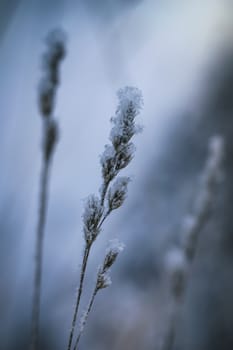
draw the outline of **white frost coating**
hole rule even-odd
[[[129,106],[131,102],[133,106],[133,107],[136,111],[137,115],[139,113],[143,106],[143,99],[141,91],[138,88],[126,86],[126,87],[119,89],[117,93],[117,96],[119,100],[118,110],[124,112]]]
[[[86,311],[84,311],[81,316],[80,318],[80,322],[79,329],[80,333],[82,333],[84,329],[87,319],[88,315],[88,312]]]
[[[103,208],[101,205],[100,199],[96,196],[95,195],[91,195],[87,198],[86,202],[83,215],[84,233],[84,235],[86,242],[92,242],[97,236],[100,230],[99,231],[98,225],[101,218],[103,212]]]
[[[135,125],[134,119],[140,112],[143,106],[143,100],[141,91],[137,88],[131,87],[126,86],[125,88],[118,90],[117,94],[119,101],[115,116],[110,119],[114,125],[110,133],[110,139],[114,146],[126,143],[130,140],[133,135],[142,131],[142,127],[138,125]]]
[[[111,277],[110,276],[109,271],[107,271],[102,274],[103,282],[103,288],[105,288],[109,287],[112,283]]]
[[[95,218],[97,216],[101,215],[102,211],[101,202],[100,204],[100,199],[96,196],[92,194],[88,196],[85,205],[85,207],[83,215],[83,219],[84,223],[86,223],[91,219]]]
[[[118,177],[111,187],[111,192],[113,196],[115,193],[119,193],[121,192],[125,194],[127,193],[127,188],[129,181],[130,183],[130,178],[128,177]]]
[[[109,245],[107,251],[111,250],[112,251],[118,254],[124,250],[125,246],[125,244],[120,241],[119,240],[115,238],[116,239],[113,239],[109,241]]]
[[[105,145],[105,147],[104,151],[100,157],[100,163],[103,165],[107,163],[107,162],[112,160],[115,155],[115,150],[113,146],[111,145]]]
[[[110,275],[110,273],[109,269],[105,269],[107,270],[100,270],[98,274],[96,289],[97,287],[97,291],[98,290],[104,289],[110,286],[112,283]]]
[[[112,210],[114,210],[120,207],[123,203],[126,197],[127,193],[127,187],[130,180],[130,178],[128,177],[118,177],[115,181],[110,189],[109,188],[108,199],[109,209]]]

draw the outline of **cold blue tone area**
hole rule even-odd
[[[45,38],[50,30],[61,27],[67,34],[67,55],[62,63],[54,116],[59,126],[59,140],[52,162],[49,185],[49,200],[44,245],[40,334],[40,350],[66,350],[84,246],[82,216],[85,198],[92,193],[98,194],[101,183],[100,157],[109,141],[110,119],[114,114],[118,103],[116,92],[126,86],[135,86],[143,92],[144,106],[137,121],[144,126],[143,132],[133,138],[137,149],[133,161],[122,173],[131,178],[127,201],[106,220],[103,231],[93,247],[87,272],[82,309],[89,299],[98,266],[102,260],[109,239],[119,238],[126,246],[111,273],[113,284],[98,295],[80,344],[80,350],[132,350],[165,350],[160,347],[169,325],[172,300],[166,264],[167,253],[179,242],[184,217],[192,211],[199,189],[208,152],[209,138],[217,134],[222,136],[226,146],[220,184],[213,201],[213,207],[207,223],[201,233],[196,256],[189,269],[187,288],[179,309],[174,344],[169,350],[224,350],[233,348],[232,326],[233,310],[232,259],[233,247],[231,210],[232,206],[233,144],[232,140],[233,86],[232,3],[220,0],[161,1],[157,0],[2,0],[0,4],[0,210],[0,350],[29,349],[35,247],[40,175],[42,163],[42,122],[38,106],[38,88],[42,73],[42,56],[46,49]]]

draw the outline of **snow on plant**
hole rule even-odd
[[[113,240],[109,242],[110,244],[109,248],[107,249],[105,258],[103,263],[99,268],[97,272],[97,274],[96,283],[90,300],[86,309],[80,319],[80,322],[78,335],[75,342],[74,349],[77,349],[79,342],[81,336],[85,327],[88,317],[94,302],[95,297],[98,292],[99,291],[106,288],[110,286],[112,282],[111,280],[110,273],[110,269],[111,267],[114,263],[120,252],[122,252],[124,248],[123,244],[117,240]]]
[[[136,123],[135,119],[142,109],[143,103],[142,95],[139,89],[128,86],[119,90],[117,94],[118,98],[118,105],[114,117],[111,118],[112,127],[109,138],[111,143],[106,145],[103,153],[100,159],[102,174],[102,184],[100,188],[99,195],[90,195],[87,199],[84,210],[83,217],[83,228],[85,244],[77,296],[69,338],[67,350],[70,350],[73,344],[73,349],[77,350],[80,338],[98,291],[108,287],[111,283],[110,272],[110,268],[114,263],[118,255],[123,248],[122,244],[116,244],[107,251],[104,261],[97,273],[97,278],[95,288],[87,308],[82,317],[77,337],[74,344],[74,334],[76,326],[80,302],[83,290],[83,286],[87,264],[92,245],[101,232],[103,223],[113,210],[115,210],[122,206],[126,198],[130,177],[117,177],[122,169],[126,168],[134,157],[135,147],[131,140],[133,136],[142,130],[142,127]]]

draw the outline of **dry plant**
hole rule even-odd
[[[224,152],[224,145],[223,138],[219,136],[213,136],[209,142],[209,152],[205,167],[202,176],[202,181],[196,202],[195,208],[194,212],[186,217],[184,221],[183,229],[180,241],[180,245],[171,249],[166,256],[166,263],[169,273],[172,302],[172,309],[170,314],[170,318],[167,331],[161,348],[163,350],[171,350],[174,344],[176,329],[179,313],[182,303],[189,275],[189,268],[195,256],[197,248],[199,237],[210,216],[219,182],[222,174],[222,164]]]
[[[45,231],[46,218],[48,202],[48,191],[49,175],[52,157],[54,153],[56,144],[58,139],[58,129],[57,122],[54,117],[54,109],[56,93],[59,83],[59,70],[60,64],[65,55],[65,35],[63,31],[59,30],[53,30],[47,37],[46,42],[48,47],[46,53],[43,57],[43,72],[44,74],[40,82],[39,89],[39,107],[43,125],[42,164],[40,182],[39,207],[39,213],[36,234],[36,247],[35,260],[34,283],[32,310],[32,324],[30,350],[37,350],[39,346],[39,333],[40,311],[41,288],[42,272],[43,250],[43,243]]]
[[[73,350],[78,350],[79,341],[85,326],[96,296],[99,291],[109,286],[111,283],[109,272],[123,246],[119,243],[110,246],[106,253],[103,264],[98,269],[95,287],[86,310],[81,318],[76,340],[74,342],[74,334],[76,327],[81,297],[83,292],[83,287],[89,255],[93,244],[101,232],[103,223],[112,212],[122,206],[127,194],[127,189],[130,178],[118,176],[122,169],[126,168],[131,161],[134,155],[135,147],[131,140],[134,135],[143,129],[134,122],[142,107],[143,103],[141,92],[137,88],[127,87],[119,90],[117,94],[119,102],[116,111],[115,116],[110,119],[113,126],[110,133],[110,138],[111,144],[106,145],[100,160],[102,172],[102,184],[100,188],[100,195],[90,195],[87,199],[83,216],[83,228],[85,244],[77,295],[67,349],[70,350],[73,345]]]
[[[111,241],[104,258],[102,265],[98,268],[95,286],[86,310],[80,318],[80,322],[76,338],[74,343],[74,334],[76,327],[79,308],[89,255],[93,244],[100,233],[104,222],[111,213],[122,206],[127,196],[127,190],[130,178],[125,176],[118,176],[121,170],[127,167],[134,157],[135,147],[131,140],[133,136],[142,130],[141,126],[135,123],[135,119],[142,109],[143,101],[141,92],[137,88],[127,87],[119,90],[117,94],[119,102],[116,111],[115,116],[111,118],[112,126],[110,137],[111,144],[106,145],[100,160],[102,171],[102,184],[98,195],[90,195],[86,201],[83,217],[83,228],[85,245],[78,288],[78,292],[74,311],[67,349],[71,349],[73,343],[73,350],[78,350],[78,345],[96,296],[98,292],[111,284],[110,269],[116,260],[118,255],[123,249],[123,244],[115,240]],[[65,33],[60,30],[51,31],[46,40],[48,49],[43,58],[43,75],[39,87],[39,107],[43,125],[42,164],[40,184],[39,213],[36,236],[36,247],[32,315],[30,350],[38,350],[39,344],[39,334],[40,312],[43,248],[48,200],[48,187],[51,162],[58,139],[58,129],[57,122],[54,117],[54,110],[56,93],[60,81],[59,76],[59,69],[66,52],[65,45]]]

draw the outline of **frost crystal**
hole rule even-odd
[[[118,90],[117,95],[119,100],[119,104],[118,109],[122,111],[123,112],[127,111],[128,108],[131,103],[132,103],[134,108],[136,112],[136,114],[138,114],[142,108],[143,104],[143,100],[141,91],[138,88],[126,86],[127,87]]]
[[[115,116],[110,119],[113,125],[110,134],[110,140],[113,145],[106,145],[103,153],[100,158],[100,162],[102,167],[102,174],[104,181],[104,188],[118,175],[119,171],[127,166],[133,158],[135,150],[134,144],[130,141],[133,135],[134,135],[142,130],[141,126],[135,124],[135,118],[139,113],[143,105],[142,94],[137,88],[129,87],[125,87],[124,89],[120,89],[117,94],[119,101]]]
[[[114,263],[116,259],[120,252],[122,252],[124,248],[124,244],[123,244],[116,239],[109,242],[109,247],[107,250],[103,266],[103,270],[108,270]]]
[[[115,163],[115,159],[116,153],[114,147],[110,145],[105,145],[105,149],[101,157],[100,158],[100,162],[102,166],[102,175],[106,183],[112,180],[116,175]]]
[[[116,158],[115,167],[117,171],[118,171],[125,168],[130,162],[132,159],[134,155],[135,149],[136,149],[134,144],[133,143],[129,143],[129,144],[119,146]]]
[[[98,274],[97,279],[96,289],[98,290],[103,289],[109,287],[112,283],[111,278],[109,274],[109,273],[108,269],[107,271],[102,271],[100,270]]]
[[[141,126],[135,125],[135,118],[139,113],[143,105],[143,101],[141,92],[139,89],[131,87],[125,87],[124,89],[120,89],[117,94],[119,101],[119,103],[116,111],[116,115],[111,120],[113,124],[113,127],[110,134],[110,139],[116,150],[120,145],[129,143],[133,135],[141,131],[142,130]]]
[[[109,245],[108,250],[111,250],[117,252],[118,254],[124,250],[125,246],[124,244],[117,239],[113,239],[109,241]]]
[[[93,195],[90,195],[87,199],[85,207],[83,216],[84,230],[84,236],[87,243],[92,243],[98,235],[99,231],[98,225],[102,216],[103,212],[103,208],[102,208],[100,200],[97,196]]]
[[[83,332],[88,316],[88,311],[84,311],[81,316],[80,318],[80,322],[79,329],[81,333]]]
[[[128,177],[118,177],[112,186],[109,190],[108,195],[108,202],[109,210],[114,210],[120,207],[123,203],[126,197],[127,193],[127,187],[130,180],[130,178]]]
[[[109,246],[107,250],[103,264],[99,269],[97,278],[96,289],[99,290],[107,287],[111,285],[110,270],[120,252],[124,250],[124,245],[116,239],[109,242]]]

